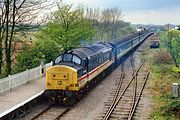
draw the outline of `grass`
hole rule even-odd
[[[180,81],[179,74],[174,72],[172,69],[174,65],[172,61],[172,59],[170,55],[167,51],[167,50],[163,48],[155,49],[151,49],[148,47],[147,46],[144,52],[143,51],[142,57],[146,57],[147,58],[147,62],[152,64],[151,78],[150,85],[150,89],[152,96],[153,94],[152,100],[153,106],[153,110],[151,114],[151,119],[154,120],[179,120],[180,116],[180,97],[178,98],[173,98],[172,93],[172,83],[175,82],[179,84],[180,84]]]

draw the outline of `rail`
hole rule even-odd
[[[44,65],[41,65],[35,68],[27,70],[17,74],[11,75],[8,76],[8,77],[0,79],[0,94],[7,91],[11,91],[12,89],[17,87],[26,83],[28,83],[34,80],[36,80],[44,75],[44,73],[45,69],[46,69],[52,66],[52,62]]]
[[[144,81],[139,93],[136,101],[133,102],[136,104],[133,105],[129,115],[128,120],[132,120],[133,118],[133,116],[135,112],[135,110],[140,100],[140,98],[141,96],[147,81],[150,73],[150,66],[148,70],[148,71],[144,79]]]
[[[143,65],[145,61],[146,60],[143,60],[140,65],[135,72],[135,75],[134,73],[131,79],[125,87],[119,96],[118,96],[121,86],[120,88],[118,84],[118,88],[117,92],[118,92],[115,96],[115,98],[113,100],[111,105],[105,115],[103,119],[104,120],[108,120],[110,117],[116,106],[119,102],[122,97],[130,85],[137,75]],[[121,78],[123,78],[122,76]],[[120,81],[121,83],[121,80]]]
[[[58,108],[51,106],[46,107],[44,110],[40,111],[42,112],[37,113],[37,115],[33,116],[30,120],[46,119],[48,119],[47,116],[50,118],[52,119],[50,120],[58,120],[66,114],[72,109],[70,108]]]

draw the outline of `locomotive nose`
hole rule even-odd
[[[60,73],[51,73],[52,77],[52,79],[57,80],[67,80],[68,78],[68,73],[62,73],[64,72]]]
[[[64,66],[54,66],[52,67],[48,69],[47,68],[46,75],[46,88],[49,89],[67,90],[74,81],[74,80],[77,76],[77,72],[76,70],[71,68],[72,67]]]
[[[68,73],[61,72],[63,73],[59,72],[61,73],[51,73],[51,77],[53,80],[57,80],[57,85],[61,85],[63,80],[68,80]]]

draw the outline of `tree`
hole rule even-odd
[[[5,68],[5,76],[8,76],[6,75],[11,74],[12,61],[14,54],[13,45],[15,45],[16,39],[16,34],[18,34],[24,29],[26,29],[27,28],[23,25],[35,24],[35,20],[36,21],[40,18],[36,19],[39,13],[44,9],[46,9],[49,4],[47,5],[48,0],[2,0],[4,1],[1,0],[0,9],[0,75],[2,71],[3,64],[4,62]]]
[[[101,18],[101,26],[102,24],[101,29],[101,38],[102,40],[104,36],[104,32],[106,32],[108,36],[108,41],[110,37],[109,33],[109,29],[111,17],[111,14],[109,9],[105,9],[102,11]]]
[[[15,73],[23,71],[27,69],[32,69],[30,68],[37,67],[40,63],[43,58],[45,61],[45,63],[47,63],[51,61],[60,53],[60,49],[58,45],[53,41],[46,40],[42,41],[38,40],[33,43],[35,44],[31,44],[25,43],[24,44],[22,48],[17,55],[16,60],[16,62],[15,67],[13,72]],[[45,56],[45,58],[42,57]]]
[[[118,28],[118,22],[121,20],[122,16],[122,12],[117,8],[112,8],[110,9],[111,15],[111,39],[115,39],[116,38],[116,34],[115,33],[117,32]]]
[[[48,22],[46,27],[44,27],[41,31],[37,33],[37,38],[41,40],[45,40],[54,41],[58,44],[63,51],[66,51],[76,47],[79,45],[80,45],[80,41],[85,40],[90,40],[95,33],[95,30],[92,24],[91,20],[88,19],[83,16],[84,12],[82,8],[78,7],[73,9],[72,5],[68,5],[64,4],[60,3],[62,4],[58,4],[58,10],[52,13],[51,18],[52,19]]]
[[[180,66],[180,37],[176,37],[178,38],[174,38],[172,41],[172,50],[174,54],[176,59],[177,59],[177,62]]]
[[[84,6],[84,16],[92,21],[93,24],[92,24],[97,30],[97,32],[95,36],[93,37],[94,41],[99,40],[108,40],[117,38],[122,36],[123,35],[136,31],[130,26],[130,23],[122,21],[121,19],[123,16],[121,10],[120,10],[117,8],[110,8],[102,9],[102,10],[98,8],[85,8]]]
[[[33,46],[27,43],[24,43],[24,44],[21,49],[17,55],[16,59],[17,61],[14,68],[13,72],[15,73],[23,71],[27,69],[29,69],[37,66],[37,64],[39,64],[42,57],[42,53]]]
[[[161,39],[162,41],[169,51],[173,59],[176,66],[177,67],[179,67],[180,63],[180,31],[178,30],[169,30],[161,34]]]
[[[104,34],[104,32],[106,32],[108,36],[108,40],[113,39],[115,39],[117,35],[117,32],[119,28],[118,24],[119,26],[119,21],[121,21],[122,16],[122,12],[117,8],[106,8],[108,9],[104,9],[102,12],[101,16],[102,30],[101,38],[103,38]]]

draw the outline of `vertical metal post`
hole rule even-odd
[[[173,93],[173,97],[178,97],[179,88],[178,83],[173,83],[172,85]]]
[[[51,68],[53,65],[53,61],[51,61]]]
[[[31,82],[29,74],[29,70],[27,68],[26,70],[27,78],[27,82]]]
[[[44,63],[42,59],[41,61],[40,70],[40,74],[43,75],[44,73]]]
[[[40,74],[43,75],[44,75],[44,57],[46,56],[43,55],[41,60],[40,69]]]
[[[8,75],[9,83],[9,91],[11,91],[12,87],[11,89],[12,85],[12,79],[9,77],[12,75]]]

